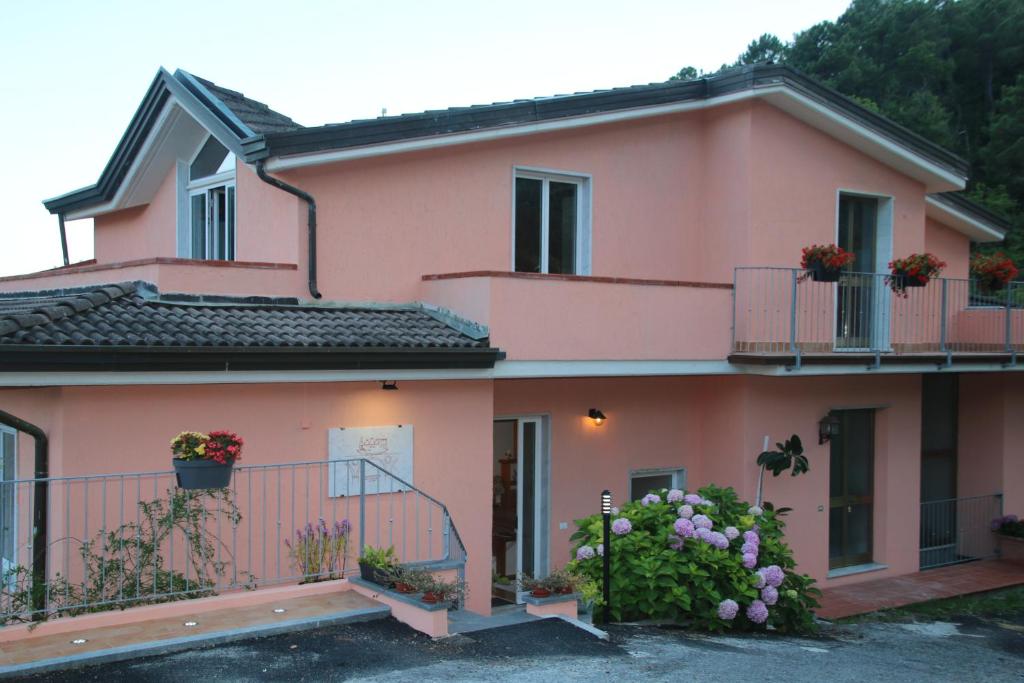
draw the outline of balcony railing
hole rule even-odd
[[[934,278],[925,286],[893,290],[889,274],[843,272],[838,282],[815,282],[805,270],[764,267],[737,267],[734,282],[732,355],[790,356],[798,366],[802,358],[814,355],[863,354],[912,356],[942,356],[950,363],[954,354],[1007,355],[1009,363],[1015,363],[1017,354],[1024,352],[1024,282],[1016,282],[997,292],[983,292],[976,281],[967,279]]]
[[[0,583],[0,623],[33,620],[204,596],[227,590],[340,578],[357,571],[357,560],[363,546],[392,547],[402,563],[443,563],[461,574],[467,553],[445,505],[366,459],[236,466],[229,488],[192,491],[177,488],[174,472],[130,473],[0,481],[0,544],[2,568]]]

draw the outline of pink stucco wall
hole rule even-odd
[[[926,217],[925,226],[925,250],[936,255],[940,259],[948,264],[942,274],[944,278],[969,278],[970,238],[931,218]]]
[[[177,256],[176,248],[177,194],[176,172],[173,167],[167,173],[150,203],[144,205],[94,217],[94,254],[98,263],[111,263],[155,256],[172,257]]]
[[[958,451],[958,496],[981,496],[1002,493],[1005,512],[1021,515],[1024,509],[1024,422],[1020,419],[1024,414],[1024,376],[1020,373],[1001,373],[997,374],[966,374],[960,376]]]

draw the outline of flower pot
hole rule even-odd
[[[565,595],[567,594],[571,594],[573,591],[572,587],[564,587],[560,589],[559,588],[558,593],[561,594]]]
[[[381,585],[387,587],[390,583],[388,573],[384,570],[367,563],[360,561],[359,563],[360,572],[360,576],[363,580]]]
[[[1006,286],[1006,282],[995,278],[991,278],[987,279],[978,279],[978,289],[982,292],[988,294],[998,292],[1004,290]]]
[[[812,261],[809,269],[813,281],[818,282],[838,282],[841,274],[841,269],[830,268],[820,261]]]
[[[1018,564],[1024,565],[1024,538],[1015,537],[997,533],[999,556],[1001,560]]]
[[[191,490],[225,488],[231,484],[232,464],[223,464],[210,460],[185,460],[174,458],[172,460],[176,475],[178,487],[187,490]]]
[[[421,597],[421,601],[428,604],[435,604],[442,601],[442,596],[435,593],[427,592]]]
[[[545,597],[549,597],[551,595],[551,591],[547,589],[541,588],[536,588],[531,591],[532,596],[541,598]]]
[[[918,276],[911,276],[902,272],[897,272],[892,275],[896,286],[900,289],[903,289],[913,287],[924,287],[928,281],[927,277],[923,283]]]
[[[397,592],[405,594],[410,594],[416,592],[414,587],[407,583],[400,581],[395,581],[394,588]]]

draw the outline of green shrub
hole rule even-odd
[[[813,612],[820,594],[810,576],[795,574],[792,553],[783,540],[783,509],[775,510],[769,503],[761,511],[738,499],[734,489],[709,486],[683,498],[684,492],[663,490],[648,495],[643,501],[626,503],[614,516],[611,537],[611,617],[617,621],[646,619],[669,620],[704,630],[754,630],[770,626],[784,632],[808,632],[814,629]],[[572,537],[576,559],[569,563],[569,569],[597,582],[602,582],[603,525],[600,514],[575,521],[578,529]],[[756,551],[751,553],[752,539],[758,541]],[[696,530],[711,523],[706,532]]]

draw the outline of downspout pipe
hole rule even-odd
[[[49,463],[48,438],[45,432],[37,426],[0,409],[0,423],[33,437],[35,445],[34,464],[34,477],[36,481],[34,485],[32,518],[33,522],[32,546],[33,550],[32,565],[32,587],[45,586],[47,576],[46,571],[48,543],[47,533],[48,525],[48,491]],[[41,616],[46,607],[46,590],[32,590],[32,608]]]
[[[69,254],[67,242],[64,213],[58,213],[58,221],[64,267],[69,265]]]
[[[320,299],[323,295],[318,291],[317,278],[317,211],[314,197],[308,193],[267,174],[264,161],[256,162],[256,171],[259,178],[270,185],[297,197],[307,204],[308,211],[307,218],[308,240],[308,285],[311,296],[315,299]]]

